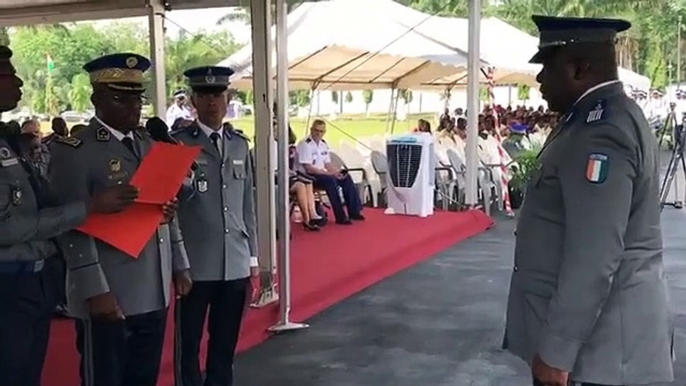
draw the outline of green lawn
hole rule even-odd
[[[366,138],[377,136],[383,136],[386,132],[386,121],[385,116],[373,116],[369,117],[363,116],[340,116],[334,121],[329,121],[329,117],[321,117],[327,124],[327,133],[325,138],[330,145],[335,148],[344,140],[351,142],[358,140],[364,143]],[[429,115],[423,115],[419,116],[409,116],[406,121],[396,121],[394,129],[394,133],[406,133],[416,126],[416,123],[419,118],[424,118],[432,122],[434,118]],[[254,119],[251,117],[236,119],[231,121],[234,126],[238,128],[251,137],[254,137]],[[306,128],[306,120],[298,118],[291,118],[290,122],[291,126],[299,140],[308,135],[308,131]],[[312,116],[310,123],[316,118]]]

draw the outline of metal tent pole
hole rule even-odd
[[[153,77],[153,96],[152,94],[154,114],[163,118],[166,111],[166,104],[167,100],[166,91],[166,86],[164,36],[164,18],[165,8],[161,1],[156,0],[149,3],[148,8],[149,33],[151,58],[153,69],[152,73]]]
[[[290,322],[291,300],[290,251],[289,164],[288,105],[289,100],[288,93],[288,58],[287,43],[288,39],[287,10],[286,0],[276,0],[276,39],[277,69],[276,80],[277,122],[278,131],[277,136],[278,149],[277,196],[277,227],[280,236],[277,242],[277,250],[278,262],[277,267],[279,282],[279,322],[268,329],[274,332],[281,332],[306,328],[309,325]]]
[[[477,149],[479,93],[480,59],[480,33],[481,11],[481,0],[470,0],[469,5],[469,30],[468,59],[468,79],[467,102],[468,118],[466,153],[466,205],[470,207],[476,206],[477,202],[477,167],[478,163],[477,154]]]
[[[274,282],[276,251],[275,242],[276,238],[274,194],[275,188],[271,155],[274,138],[273,134],[272,109],[273,91],[271,73],[271,42],[270,29],[271,23],[270,0],[251,0],[250,5],[252,31],[253,88],[254,92],[255,124],[256,141],[255,146],[255,178],[257,195],[256,200],[257,233],[258,241],[259,260],[262,282],[262,295],[256,307],[264,306],[278,300],[274,291]]]

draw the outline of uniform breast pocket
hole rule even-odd
[[[18,201],[21,199],[21,191],[17,185],[10,184],[6,183],[0,183],[0,220],[7,219],[10,215],[12,205],[18,205]]]
[[[246,169],[244,164],[234,164],[232,168],[233,170],[233,175],[234,179],[241,179],[241,180],[246,178]]]

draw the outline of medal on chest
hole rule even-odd
[[[23,193],[20,187],[14,187],[12,190],[12,203],[14,206],[18,206],[22,204],[23,198]]]
[[[203,175],[197,180],[197,186],[198,192],[203,193],[207,192],[208,190],[208,182]]]

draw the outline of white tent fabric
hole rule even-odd
[[[481,24],[481,60],[496,68],[494,77],[496,84],[503,85],[525,84],[531,86],[538,86],[535,78],[542,66],[528,63],[531,58],[538,50],[538,39],[497,18],[484,18]],[[429,23],[424,23],[416,28],[417,33],[432,36],[440,36],[448,45],[464,50],[468,45],[468,19],[436,17]],[[645,90],[649,90],[651,84],[650,79],[627,69],[619,68],[619,77],[626,85]],[[466,85],[466,74],[436,80],[427,85],[445,86],[454,84],[459,87]],[[464,33],[456,33],[446,34],[442,31],[464,31]],[[447,59],[437,58],[440,62]]]
[[[379,52],[400,57],[417,57],[444,64],[464,68],[468,46],[468,19],[440,17],[425,14],[391,0],[332,0],[327,2],[303,3],[288,16],[289,32],[289,58],[303,57],[333,45],[372,53]],[[534,87],[538,86],[535,78],[541,67],[527,62],[537,50],[538,39],[497,18],[482,19],[481,30],[481,59],[484,67],[495,67],[494,78],[496,85],[507,85],[524,84]],[[466,87],[467,71],[456,71],[448,76],[438,76],[413,87],[415,89],[434,89],[459,88]],[[247,46],[221,64],[238,67],[240,77],[250,73],[250,47]],[[628,70],[619,68],[620,78],[628,86],[646,90],[650,88],[650,79]],[[485,82],[486,78],[482,72],[480,81]]]
[[[333,45],[323,47],[313,52],[307,52],[297,57],[301,53],[289,51],[289,57],[294,58],[289,61],[289,88],[294,89],[306,89],[357,90],[365,88],[373,89],[410,88],[418,85],[425,81],[430,81],[438,77],[453,75],[459,69],[452,66],[445,65],[420,58],[406,58],[392,55],[380,54],[362,50]],[[247,90],[252,88],[252,68],[246,68],[234,76],[232,87],[241,90]]]
[[[290,84],[292,88],[312,88],[305,83],[310,80],[314,82],[323,76],[329,79],[326,89],[338,89],[391,87],[395,75],[399,88],[416,87],[422,82],[430,83],[434,79],[439,79],[451,73],[462,73],[466,67],[466,52],[452,48],[439,41],[418,34],[399,23],[389,14],[395,11],[388,8],[380,9],[379,5],[391,5],[395,8],[406,9],[412,14],[422,14],[393,2],[366,0],[335,0],[330,2],[312,3],[303,3],[288,15],[288,38],[289,74],[295,76]],[[239,87],[246,82],[239,80],[248,78],[252,75],[251,48],[250,44],[219,64],[235,68],[236,74],[231,81]],[[340,76],[334,80],[327,72],[340,65],[345,65],[351,59],[356,64],[345,66],[348,71],[336,71]],[[432,62],[431,56],[436,54],[448,56],[452,59],[444,65]],[[314,59],[323,61],[318,67],[312,64]],[[308,66],[313,70],[309,73],[302,72]],[[351,56],[341,56],[345,49]],[[306,66],[300,63],[303,59],[308,62]],[[410,73],[403,74],[404,70],[414,70]],[[359,59],[355,58],[360,55],[367,55]],[[324,62],[337,58],[334,62]],[[296,72],[294,66],[301,68]],[[352,87],[346,83],[357,85]]]

